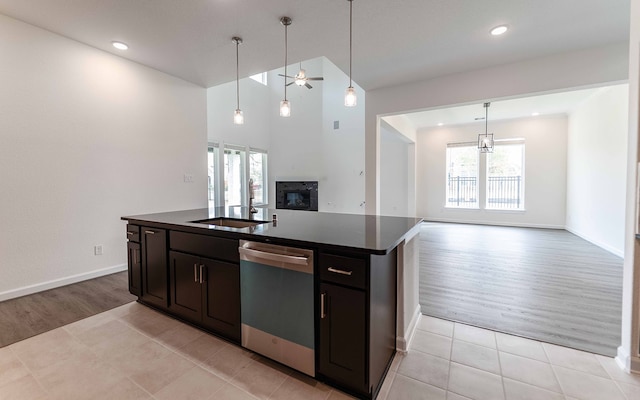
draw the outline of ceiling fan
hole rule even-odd
[[[292,85],[294,83],[299,86],[305,86],[309,89],[313,88],[307,81],[320,81],[324,79],[323,77],[307,77],[306,72],[302,67],[300,62],[300,71],[294,76],[280,74],[278,75],[284,77],[293,79],[293,82],[288,83],[286,86]]]

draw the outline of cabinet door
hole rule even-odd
[[[148,228],[142,227],[143,248],[142,267],[142,294],[141,299],[145,302],[166,309],[168,305],[168,293],[167,278],[168,274],[167,245],[167,235],[166,230],[154,228]]]
[[[367,342],[366,333],[366,293],[363,291],[330,284],[322,283],[320,287],[321,299],[321,306],[319,354],[319,373],[336,382],[356,391],[368,393],[365,371],[366,364],[365,351]]]
[[[240,342],[240,280],[239,265],[230,263],[203,258],[201,258],[201,263],[205,266],[204,271],[205,273],[203,287],[203,313],[202,320],[204,326],[236,342]]]
[[[128,261],[128,273],[129,289],[130,293],[137,296],[141,296],[141,260],[140,243],[129,242],[127,243]]]
[[[202,287],[200,275],[201,265],[199,257],[183,253],[172,251],[169,254],[169,281],[170,285],[169,308],[173,313],[183,318],[196,322],[200,322],[201,318],[202,302]]]

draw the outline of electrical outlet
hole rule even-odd
[[[102,255],[103,253],[103,245],[98,245],[94,246],[94,255]]]
[[[189,174],[184,174],[184,182],[187,183],[193,183],[193,175]]]

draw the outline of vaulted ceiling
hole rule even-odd
[[[0,13],[137,62],[208,88],[235,79],[235,45],[230,41],[233,35],[241,36],[245,41],[240,50],[240,76],[246,76],[282,66],[284,55],[284,29],[278,20],[285,15],[294,19],[289,31],[289,59],[291,63],[324,55],[346,72],[349,64],[348,30],[349,4],[346,0],[18,0],[0,0]],[[629,33],[629,0],[394,0],[353,0],[353,79],[367,90],[559,53],[626,41]],[[504,36],[492,37],[488,31],[499,24],[507,24],[511,28]],[[123,41],[131,47],[125,53],[111,47],[113,40]]]

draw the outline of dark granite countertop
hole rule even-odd
[[[416,218],[331,213],[259,208],[257,214],[249,215],[247,207],[218,207],[130,216],[125,216],[120,219],[139,225],[165,226],[170,229],[184,230],[211,234],[236,237],[249,240],[259,238],[264,241],[275,239],[293,242],[300,244],[315,244],[348,249],[363,250],[373,254],[385,254],[392,250],[403,240],[416,234],[422,219]],[[191,222],[217,217],[234,218],[267,222],[254,227],[240,228],[225,227]],[[272,222],[272,214],[277,214],[277,224]]]

